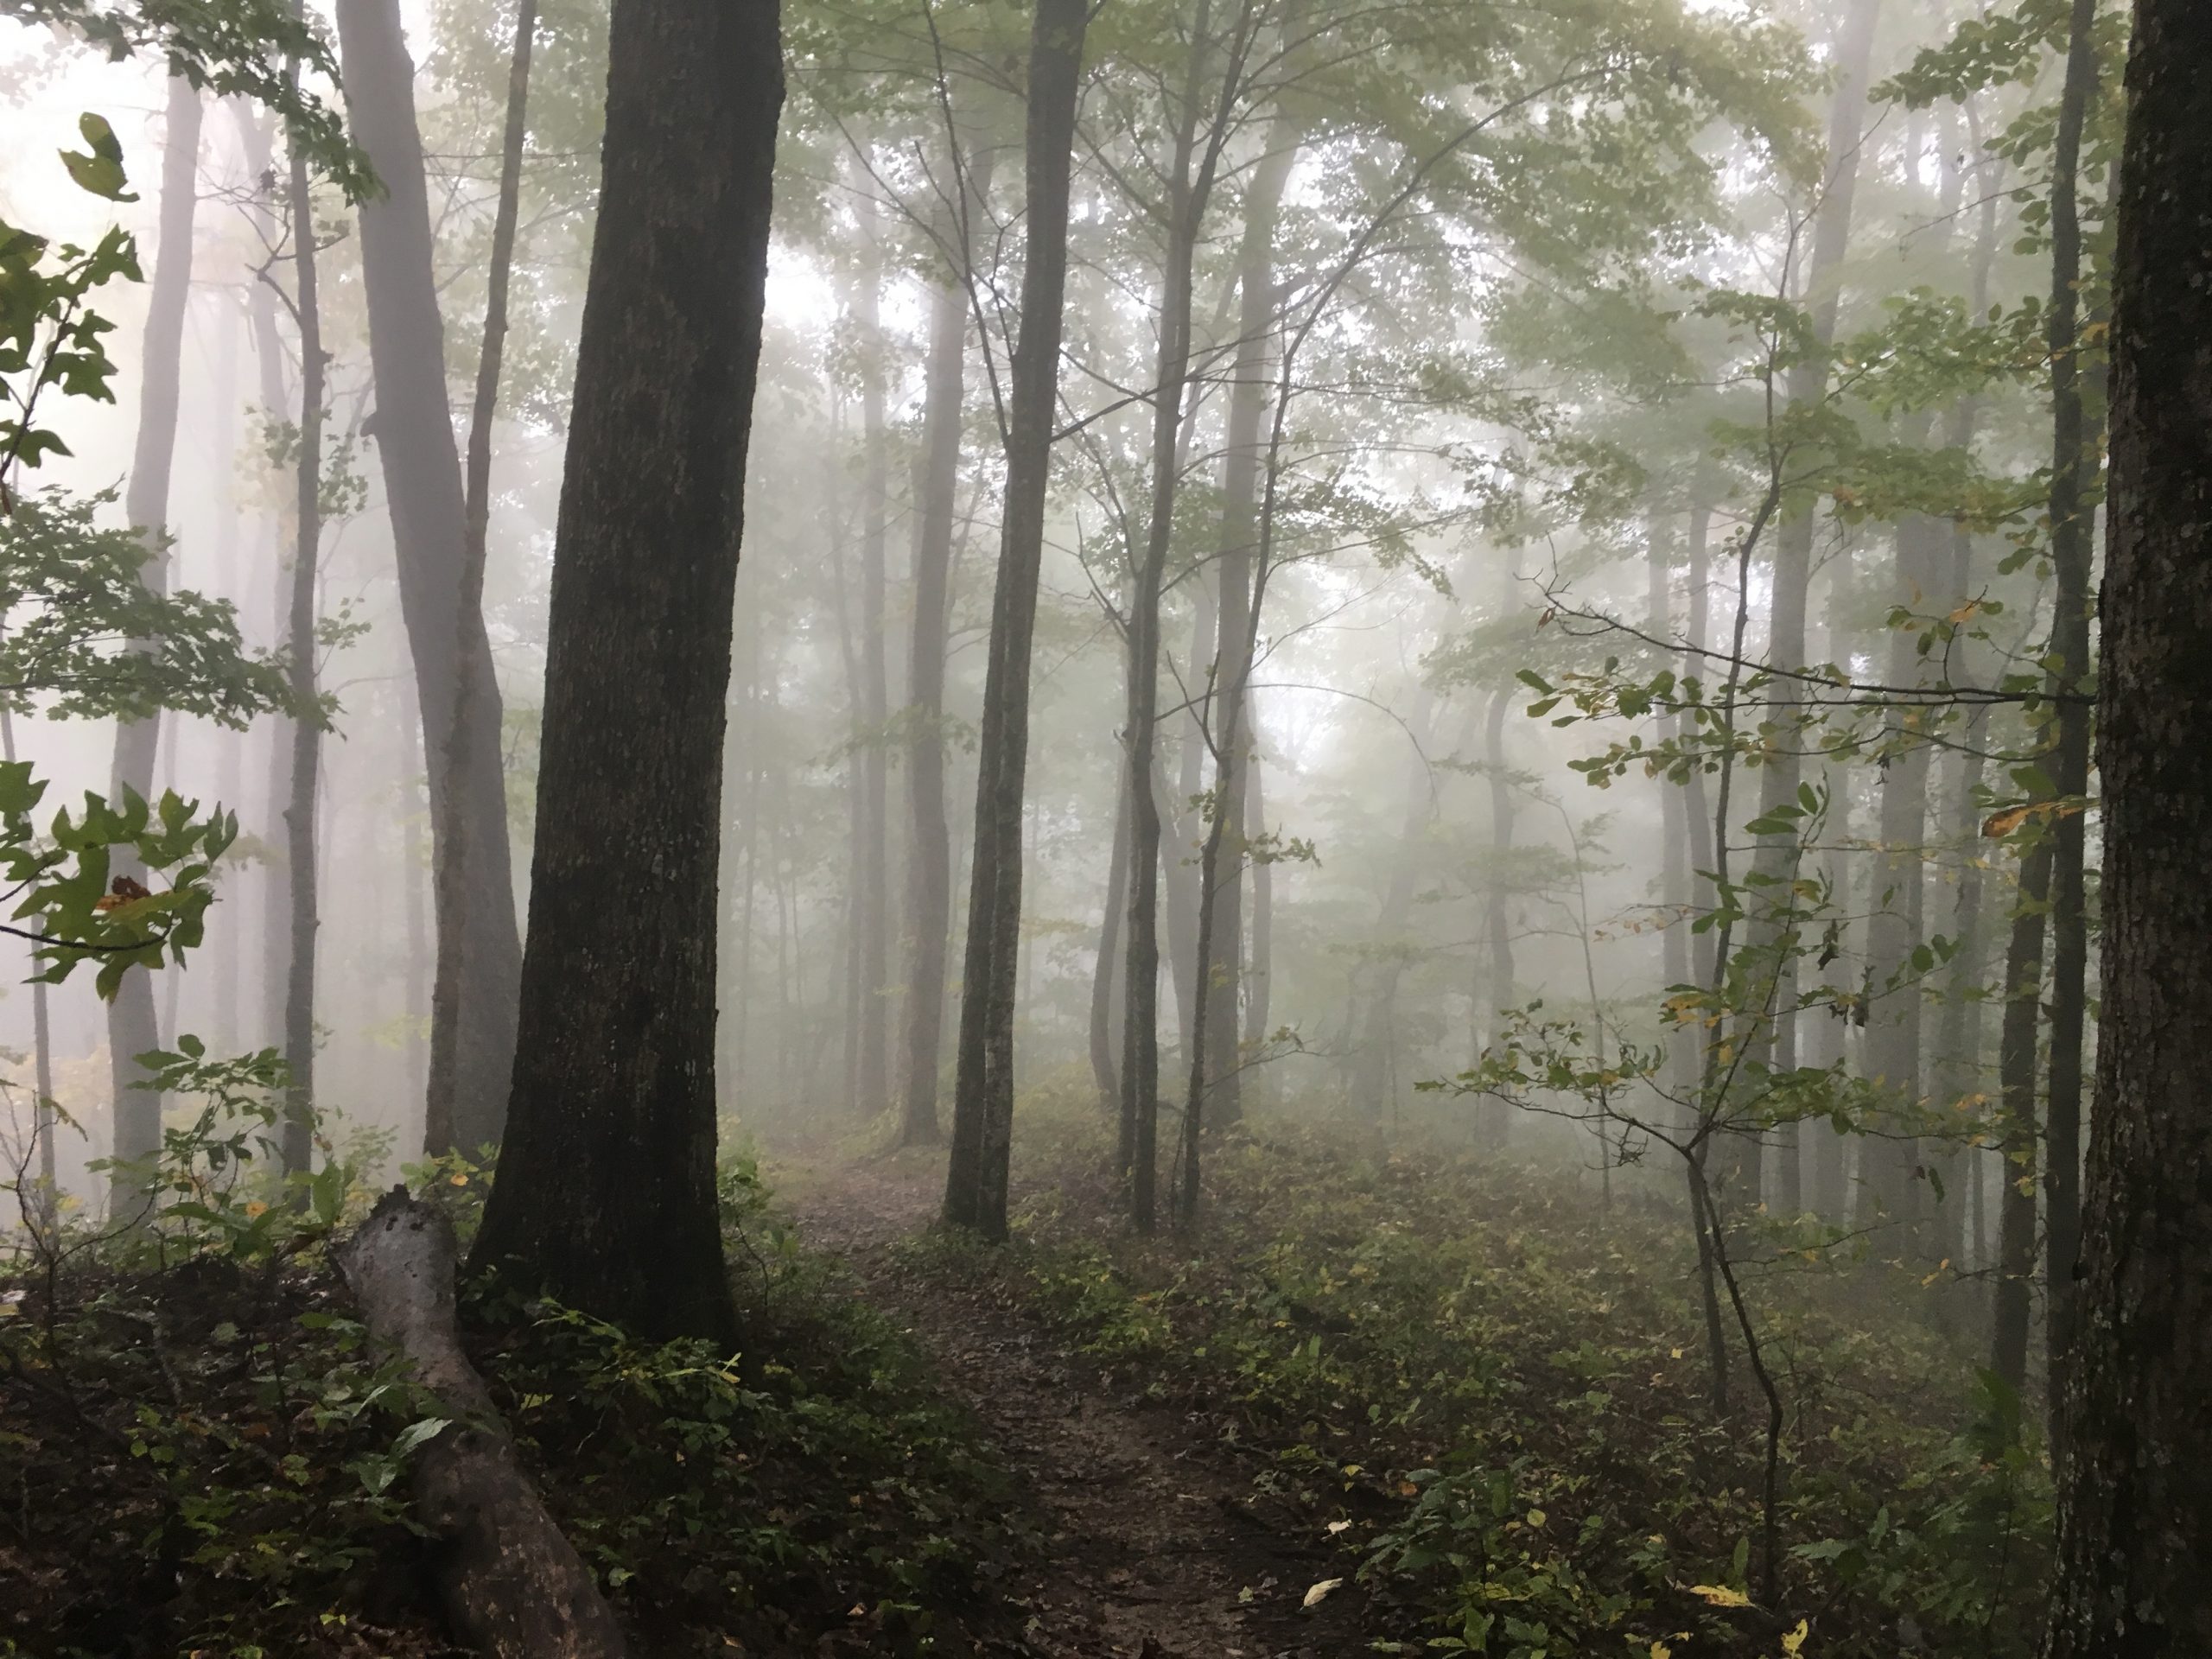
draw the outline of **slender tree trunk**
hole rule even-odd
[[[1871,1078],[1901,1109],[1908,1123],[1923,1108],[1921,1058],[1925,992],[1914,962],[1925,940],[1925,864],[1931,754],[1916,708],[1893,710],[1890,740],[1899,745],[1882,769],[1874,899],[1866,928],[1872,992],[1867,1051]],[[1903,1224],[1921,1250],[1928,1246],[1918,1224],[1933,1209],[1933,1198],[1920,1192],[1921,1143],[1904,1128],[1894,1128],[1871,1148],[1876,1166],[1873,1191],[1892,1224]],[[1896,529],[1892,602],[1910,607],[1942,591],[1938,563],[1940,528],[1932,521],[1915,515]],[[1925,677],[1917,633],[1891,629],[1885,678],[1893,685],[1912,685]]]
[[[912,943],[905,1004],[901,1145],[931,1144],[938,1139],[938,1100],[951,918],[951,845],[946,806],[944,706],[950,581],[964,399],[970,215],[987,200],[994,150],[979,144],[963,173],[963,211],[942,214],[938,230],[955,266],[932,296],[923,417],[920,514],[914,554],[912,636],[909,657],[906,772],[910,823],[907,889]]]
[[[1815,342],[1823,351],[1834,337],[1840,308],[1838,274],[1848,251],[1873,40],[1882,0],[1855,0],[1840,24],[1834,57],[1839,74],[1829,116],[1826,168],[1803,289]],[[1747,1039],[1762,1059],[1782,1070],[1795,1065],[1796,958],[1787,925],[1778,914],[1751,917],[1745,938],[1764,987],[1746,1011]],[[1800,669],[1806,662],[1806,615],[1815,523],[1809,509],[1787,517],[1777,531],[1767,659],[1780,669]],[[1790,680],[1776,681],[1770,718],[1781,738],[1760,770],[1760,816],[1774,815],[1796,801],[1802,781],[1802,705]],[[1715,1182],[1723,1203],[1758,1200],[1759,1141],[1744,1135],[1724,1155]],[[1753,857],[1764,906],[1787,889],[1797,846],[1795,833],[1762,837]],[[1826,400],[1828,365],[1817,352],[1791,368],[1786,395],[1791,409],[1811,410]]]
[[[2053,278],[2048,340],[2051,355],[2054,434],[2050,546],[2055,583],[2051,679],[2067,697],[2058,704],[2055,783],[2063,804],[2056,826],[2051,891],[2053,973],[2044,1176],[2048,1343],[2053,1378],[2063,1376],[2073,1340],[2076,1262],[2079,1252],[2082,1106],[2088,944],[2085,868],[2086,812],[2078,809],[2090,789],[2091,709],[2084,699],[2092,683],[2093,524],[2089,500],[2101,437],[2085,409],[2079,357],[2082,246],[2078,195],[2081,145],[2096,80],[2094,0],[2074,0],[2069,20],[2069,46],[2055,152],[2050,218]],[[2063,1451],[2063,1395],[2054,1388],[2053,1440]]]
[[[1503,1040],[1506,1012],[1516,1001],[1516,975],[1511,925],[1511,888],[1508,867],[1511,859],[1516,815],[1505,735],[1506,721],[1516,696],[1510,689],[1500,689],[1491,697],[1484,724],[1484,761],[1491,810],[1491,872],[1484,927],[1488,951],[1490,1016],[1486,1046],[1494,1046]],[[1500,1107],[1494,1114],[1494,1142],[1501,1147],[1510,1134],[1510,1108]]]
[[[1243,1117],[1241,1057],[1238,1052],[1238,990],[1243,977],[1243,897],[1245,799],[1252,745],[1247,710],[1255,629],[1251,601],[1273,339],[1277,322],[1274,248],[1280,202],[1299,149],[1299,129],[1290,118],[1278,114],[1269,124],[1265,153],[1254,168],[1243,198],[1238,267],[1238,332],[1224,443],[1222,526],[1217,577],[1221,596],[1212,684],[1213,726],[1240,736],[1217,758],[1215,814],[1238,831],[1212,893],[1211,950],[1204,971],[1210,988],[1206,1116],[1217,1127],[1231,1126]]]
[[[723,743],[747,448],[762,332],[776,129],[784,90],[776,0],[615,0],[611,20],[602,188],[586,295],[556,547],[529,934],[507,1137],[473,1259],[479,1267],[505,1263],[524,1284],[652,1338],[695,1334],[726,1345],[737,1335],[716,1210],[715,997]]]
[[[2138,0],[2127,77],[2129,114],[2118,194],[2109,512],[2097,728],[2106,849],[2102,871],[2102,1020],[2079,1269],[2078,1325],[2063,1364],[2056,1577],[2044,1659],[2180,1659],[2212,1650],[2212,1115],[2205,1111],[2203,1068],[2212,1034],[2212,756],[2202,738],[2212,715],[2212,569],[2204,532],[2212,503],[2212,428],[2204,417],[2212,324],[2212,12],[2191,0]],[[2061,461],[2080,463],[2082,450],[2061,446]]]
[[[490,294],[471,442],[476,497],[465,484],[451,418],[423,155],[398,0],[341,0],[337,15],[351,134],[366,152],[385,189],[360,207],[361,255],[377,402],[373,424],[395,543],[399,599],[415,669],[430,790],[440,963],[433,995],[430,1076],[426,1103],[425,1150],[474,1150],[499,1140],[515,1044],[520,959],[500,746],[501,708],[481,607],[483,545],[488,516],[490,412],[496,397],[521,148],[531,17],[525,0],[512,71]],[[470,687],[465,711],[458,690],[464,675]]]
[[[861,194],[861,232],[868,250],[859,295],[859,323],[862,335],[861,388],[863,461],[857,646],[862,728],[858,757],[861,835],[855,861],[859,1008],[854,1111],[861,1121],[872,1122],[888,1111],[890,843],[887,831],[889,706],[886,635],[889,499],[886,375],[880,315],[882,261],[874,209],[864,191]]]
[[[1159,1108],[1159,991],[1158,892],[1163,836],[1154,774],[1160,664],[1160,600],[1179,482],[1176,462],[1190,351],[1196,222],[1192,167],[1198,117],[1196,86],[1205,7],[1192,47],[1193,60],[1168,170],[1167,242],[1162,276],[1160,332],[1154,375],[1151,509],[1147,539],[1136,569],[1129,609],[1128,671],[1128,785],[1133,804],[1122,1090],[1132,1154],[1128,1192],[1131,1217],[1140,1232],[1151,1232],[1155,1224],[1156,1143]]]
[[[1425,682],[1417,684],[1406,722],[1415,747],[1405,775],[1403,815],[1374,933],[1370,984],[1361,1003],[1351,1077],[1353,1109],[1370,1126],[1379,1126],[1389,1098],[1390,1058],[1395,1038],[1396,992],[1410,948],[1406,937],[1421,866],[1421,846],[1434,817],[1436,800],[1426,749],[1433,738],[1433,693]]]
[[[1249,945],[1245,967],[1245,1013],[1243,1045],[1249,1054],[1259,1056],[1270,1036],[1272,947],[1274,873],[1272,861],[1256,861],[1251,871],[1252,896]],[[1268,834],[1264,793],[1264,769],[1257,738],[1256,710],[1248,684],[1246,708],[1255,740],[1247,753],[1245,785],[1248,808],[1245,836],[1248,845],[1257,842]]]
[[[192,276],[202,103],[197,91],[182,78],[171,78],[168,87],[156,248],[141,359],[143,383],[137,430],[125,502],[126,514],[146,543],[140,579],[151,592],[166,594],[170,577],[167,538],[170,481],[181,394],[182,336]],[[111,1177],[110,1214],[115,1219],[137,1218],[149,1203],[147,1165],[161,1147],[162,1096],[143,1086],[149,1075],[137,1058],[161,1046],[152,971],[126,973],[105,1010],[113,1095],[115,1166]],[[143,720],[118,722],[109,793],[118,805],[127,793],[149,798],[154,792],[161,719],[157,713]],[[113,863],[118,874],[142,878],[145,871],[134,856],[117,856]]]
[[[994,604],[982,728],[952,1143],[944,1211],[945,1221],[995,1239],[1004,1237],[1013,1105],[1014,1018],[1021,898],[1020,832],[1027,759],[1029,682],[1063,332],[1071,155],[1089,9],[1087,0],[1036,0],[1029,65],[1026,171],[1027,230],[1018,339],[1011,366],[1001,556]]]
[[[1090,1009],[1090,1053],[1094,1079],[1100,1092],[1103,1111],[1117,1118],[1120,1096],[1117,1056],[1122,1041],[1123,968],[1121,934],[1126,900],[1130,821],[1126,787],[1117,786],[1116,817]],[[1118,1172],[1125,1177],[1135,1149],[1124,1141],[1117,1154]]]
[[[321,346],[313,195],[307,157],[294,145],[289,163],[291,235],[302,376],[295,481],[295,541],[287,636],[294,709],[285,822],[289,883],[289,959],[284,1008],[283,1047],[289,1078],[280,1147],[284,1170],[296,1174],[310,1169],[314,1153],[316,956],[319,926],[316,830],[322,728],[315,712],[320,699],[316,632],[321,506],[321,493],[327,359]]]

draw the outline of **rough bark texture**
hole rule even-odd
[[[519,1033],[505,1147],[473,1260],[512,1265],[525,1281],[647,1336],[735,1337],[715,1194],[715,977],[722,753],[746,457],[760,344],[776,125],[783,89],[776,0],[618,0],[612,15],[601,200],[586,297],[552,580],[539,800]]]
[[[2046,1659],[2185,1659],[2212,1647],[2212,1117],[2204,1106],[2204,1060],[2212,1043],[2212,756],[2203,737],[2212,715],[2212,14],[2196,0],[2139,0],[2127,79],[2130,118],[2119,188],[2110,497],[2098,715],[2106,846],[2102,875],[2102,1024],[2087,1178],[2077,1338],[2063,1384],[2068,1444],[2060,1474],[2058,1564]]]
[[[515,1039],[520,958],[502,766],[500,702],[480,602],[464,603],[468,512],[451,416],[421,142],[398,0],[343,0],[336,9],[351,133],[368,156],[385,191],[360,207],[361,255],[377,404],[373,427],[394,539],[401,609],[414,664],[424,733],[437,887],[462,897],[461,914],[440,906],[438,983],[433,995],[432,1066],[424,1136],[426,1150],[470,1149],[499,1140]],[[453,771],[456,691],[463,655],[470,659],[469,728],[459,752],[468,770]],[[442,867],[457,855],[464,867],[448,878]]]
[[[167,593],[170,560],[164,543],[180,397],[182,334],[191,281],[202,103],[191,84],[178,77],[169,80],[156,245],[141,358],[143,381],[135,448],[125,499],[126,515],[147,542],[141,580],[152,592]],[[147,1075],[137,1057],[161,1046],[152,972],[125,974],[106,1012],[114,1108],[114,1157],[110,1205],[111,1217],[125,1219],[146,1205],[145,1165],[161,1146],[162,1096],[140,1086]],[[153,792],[161,716],[118,724],[110,794],[119,802],[127,791],[148,798]],[[143,876],[135,857],[117,857],[118,874]]]
[[[334,1255],[372,1338],[409,1360],[415,1382],[435,1396],[441,1412],[454,1420],[416,1452],[410,1473],[416,1516],[437,1542],[436,1569],[449,1621],[461,1640],[491,1659],[619,1659],[627,1646],[591,1570],[563,1535],[518,1459],[513,1443],[485,1384],[461,1349],[454,1289],[457,1245],[446,1213],[397,1186]]]
[[[1021,835],[1028,739],[1028,692],[1063,330],[1071,156],[1089,8],[1085,0],[1037,0],[1027,81],[1025,251],[1020,330],[1010,370],[1002,528],[979,748],[979,772],[952,1141],[944,1206],[945,1221],[995,1238],[1004,1236],[1013,1104],[1014,1026],[1022,882]]]

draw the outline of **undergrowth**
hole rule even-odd
[[[409,1460],[442,1422],[393,1361],[373,1351],[328,1260],[327,1246],[365,1209],[378,1147],[325,1140],[325,1170],[310,1182],[271,1175],[277,1076],[269,1065],[210,1066],[195,1054],[175,1056],[163,1085],[194,1103],[174,1114],[140,1225],[104,1230],[67,1211],[48,1217],[25,1182],[17,1249],[0,1265],[0,1654],[48,1659],[446,1655],[428,1550],[407,1505]],[[1006,1478],[979,1452],[971,1427],[941,1402],[901,1338],[853,1294],[841,1270],[801,1250],[778,1222],[750,1160],[727,1164],[721,1190],[747,1345],[735,1357],[690,1343],[646,1345],[572,1311],[472,1287],[464,1296],[464,1332],[552,1509],[640,1645],[656,1655],[807,1652],[905,1655],[968,1652],[1014,1548]],[[408,1172],[470,1230],[491,1173],[449,1158]]]
[[[1002,1274],[1047,1319],[1130,1387],[1211,1418],[1224,1440],[1252,1454],[1255,1491],[1290,1499],[1333,1535],[1372,1593],[1377,1651],[1475,1653],[1522,1659],[1608,1655],[1820,1655],[1824,1659],[1885,1659],[1911,1652],[2006,1659],[2031,1652],[2048,1558],[2049,1471],[2014,1400],[1940,1332],[1942,1305],[1912,1310],[1867,1263],[1815,1268],[1779,1254],[1752,1275],[1758,1312],[1785,1379],[1783,1605],[1754,1605],[1764,1414],[1713,1410],[1684,1224],[1664,1203],[1623,1201],[1605,1212],[1574,1181],[1442,1153],[1380,1154],[1337,1136],[1274,1129],[1214,1154],[1205,1224],[1196,1241],[1135,1239],[1117,1218],[1096,1134],[1078,1122],[1058,1134],[1034,1128],[1020,1143],[1057,1149],[1027,1169],[1015,1249],[1003,1256],[938,1241],[917,1247],[944,1272]]]

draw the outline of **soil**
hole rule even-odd
[[[1205,1413],[1154,1402],[1070,1347],[994,1278],[959,1283],[914,1270],[894,1247],[933,1220],[942,1181],[931,1167],[902,1160],[850,1166],[818,1187],[797,1181],[785,1190],[807,1244],[848,1262],[869,1300],[902,1324],[937,1366],[942,1386],[969,1411],[1033,1502],[1045,1547],[1011,1586],[1015,1606],[1028,1616],[1019,1643],[1007,1651],[1050,1659],[1336,1659],[1368,1651],[1361,1630],[1363,1595],[1317,1521],[1292,1504],[1255,1494],[1253,1463],[1225,1444]],[[1318,1583],[1344,1579],[1310,1608],[1304,1600]]]

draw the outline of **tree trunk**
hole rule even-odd
[[[511,1434],[461,1343],[454,1307],[455,1238],[446,1212],[395,1187],[334,1254],[372,1338],[407,1360],[414,1382],[451,1421],[416,1452],[410,1471],[416,1518],[435,1542],[435,1569],[453,1629],[474,1651],[498,1659],[620,1659],[627,1646],[592,1572],[563,1535],[521,1465]]]
[[[1117,1054],[1123,1038],[1122,998],[1123,967],[1121,935],[1126,897],[1130,817],[1126,788],[1117,777],[1116,818],[1090,1002],[1089,1033],[1091,1066],[1103,1110],[1109,1117],[1118,1116],[1120,1093]],[[1134,1149],[1124,1144],[1118,1152],[1118,1172],[1126,1176]]]
[[[617,0],[612,13],[601,199],[588,282],[556,544],[529,933],[507,1138],[473,1262],[512,1265],[525,1284],[655,1339],[689,1334],[731,1344],[737,1323],[724,1272],[715,1188],[715,990],[722,758],[747,452],[761,337],[776,126],[784,90],[776,0]]]
[[[1252,898],[1249,946],[1245,965],[1245,1011],[1243,1046],[1254,1057],[1261,1053],[1270,1035],[1274,866],[1271,861],[1255,863],[1251,873]],[[1249,844],[1268,835],[1264,796],[1264,768],[1257,738],[1256,715],[1248,686],[1246,705],[1254,740],[1248,752],[1246,779],[1248,810],[1245,836]]]
[[[1354,1111],[1370,1126],[1381,1124],[1386,1105],[1395,1105],[1390,1062],[1395,1044],[1396,992],[1411,947],[1406,937],[1421,867],[1421,844],[1435,816],[1436,798],[1426,749],[1432,738],[1433,693],[1424,681],[1417,684],[1406,723],[1415,748],[1405,773],[1403,813],[1394,855],[1389,861],[1389,876],[1372,938],[1374,955],[1368,967],[1371,978],[1361,1004],[1350,1078]]]
[[[1029,682],[1063,332],[1071,156],[1089,5],[1086,0],[1037,0],[1029,61],[1026,175],[1026,238],[1019,336],[1010,369],[1001,556],[995,594],[982,718],[952,1141],[944,1211],[945,1221],[995,1239],[1004,1236],[1013,1102],[1013,1036],[1022,881],[1020,842],[1028,741]]]
[[[400,604],[416,673],[429,786],[440,961],[433,996],[430,1079],[426,1098],[425,1150],[474,1150],[499,1140],[516,1039],[520,960],[503,774],[500,700],[481,611],[482,545],[489,494],[479,494],[475,522],[453,432],[422,149],[398,0],[342,0],[336,9],[351,135],[367,154],[385,190],[359,208],[362,264],[377,404],[372,423],[392,525]],[[485,446],[479,468],[487,490],[490,431],[484,372],[495,395],[514,211],[509,200],[524,133],[521,90],[528,85],[527,29],[522,30],[512,68],[501,187],[492,280],[472,448]],[[465,711],[458,690],[464,676],[470,686]],[[455,743],[458,713],[468,722]]]
[[[199,92],[182,78],[171,78],[168,88],[156,247],[141,359],[143,388],[124,510],[147,546],[139,579],[156,595],[168,591],[169,558],[166,544],[170,480],[180,403],[182,334],[191,283],[202,106]],[[149,1076],[137,1057],[161,1047],[152,970],[125,974],[105,1009],[113,1099],[115,1166],[111,1174],[110,1218],[137,1218],[149,1205],[149,1164],[161,1147],[162,1096],[142,1086]],[[153,797],[161,720],[158,712],[143,720],[118,722],[110,796],[118,806],[127,793]],[[135,856],[118,854],[112,861],[118,874],[143,878],[145,871]]]
[[[1215,1126],[1234,1125],[1243,1116],[1238,992],[1243,978],[1243,875],[1247,857],[1243,830],[1251,741],[1247,709],[1255,621],[1251,613],[1259,499],[1274,329],[1277,324],[1274,248],[1280,200],[1297,156],[1300,132],[1292,119],[1279,113],[1269,124],[1264,154],[1254,169],[1244,195],[1238,269],[1238,333],[1224,442],[1217,640],[1212,680],[1213,728],[1239,734],[1217,759],[1214,811],[1238,832],[1214,881],[1211,949],[1204,971],[1210,988],[1205,1113]]]
[[[940,1135],[937,1109],[951,918],[951,844],[946,808],[944,702],[952,556],[964,404],[970,210],[987,200],[994,150],[979,145],[963,172],[964,209],[940,215],[939,233],[955,264],[933,296],[924,402],[918,528],[914,549],[912,632],[909,660],[906,770],[910,823],[907,892],[912,941],[905,1004],[901,1145],[933,1144]]]
[[[2101,436],[2087,416],[2080,372],[2079,288],[2082,251],[2078,198],[2080,149],[2096,80],[2094,0],[2075,0],[2069,19],[2069,48],[2055,149],[2050,219],[2053,259],[2052,300],[2048,316],[2052,371],[2054,460],[2050,517],[2055,587],[2051,680],[2066,696],[2058,705],[2055,784],[2062,803],[2082,804],[2089,791],[2091,717],[2084,696],[2091,680],[2093,523],[2088,501]],[[2044,1171],[2048,1346],[2053,1378],[2063,1376],[2073,1335],[2075,1270],[2080,1234],[2081,1131],[2088,933],[2085,868],[2086,811],[2063,808],[2056,825],[2051,890],[2053,975]],[[2063,1449],[2063,1414],[2053,1412],[2053,1440]]]
[[[1925,992],[1913,963],[1925,939],[1926,819],[1931,755],[1916,708],[1891,710],[1888,741],[1899,745],[1881,769],[1878,855],[1866,943],[1871,991],[1867,1046],[1870,1078],[1910,1119],[1917,1116],[1923,1104],[1921,1057]],[[1916,1136],[1893,1127],[1872,1149],[1875,1168],[1872,1190],[1891,1223],[1903,1226],[1922,1250],[1927,1244],[1917,1224],[1934,1206],[1920,1190],[1921,1147]],[[1932,521],[1916,515],[1897,526],[1894,540],[1896,562],[1891,598],[1898,606],[1912,607],[1942,591],[1937,563],[1939,527]],[[1912,685],[1926,675],[1916,632],[1891,629],[1885,678],[1891,685]]]
[[[2079,1328],[2064,1369],[2057,1567],[2044,1659],[2177,1659],[2212,1650],[2212,1116],[2204,1109],[2203,1062],[2212,1038],[2212,755],[2202,738],[2212,715],[2212,562],[2206,558],[2205,526],[2212,509],[2212,427],[2205,417],[2212,360],[2212,13],[2193,0],[2139,0],[2127,75],[2129,116],[2118,194],[2109,510],[2097,728],[2106,849],[2102,872],[2102,1015],[2078,1284]]]
[[[880,316],[882,259],[873,207],[865,191],[860,194],[862,238],[868,246],[859,296],[863,458],[857,652],[861,695],[858,764],[861,833],[855,860],[859,1013],[853,1110],[861,1122],[873,1122],[888,1110],[890,844],[887,830],[889,705],[885,624],[889,502],[885,361]]]
[[[322,727],[315,712],[320,699],[317,638],[321,468],[327,360],[321,343],[316,245],[310,175],[306,156],[294,144],[289,162],[290,227],[302,375],[295,478],[294,544],[287,635],[294,716],[284,815],[289,879],[288,947],[283,1050],[289,1075],[280,1154],[286,1173],[302,1173],[311,1168],[314,1147],[315,975],[319,925],[316,820]]]
[[[1508,763],[1504,727],[1516,695],[1510,688],[1493,693],[1484,723],[1484,761],[1491,808],[1491,874],[1484,922],[1489,967],[1489,1026],[1485,1046],[1495,1046],[1503,1039],[1505,1011],[1516,1002],[1516,972],[1511,928],[1511,895],[1506,867],[1511,857],[1516,814]],[[1493,1141],[1501,1146],[1510,1135],[1512,1108],[1500,1104],[1493,1113]]]
[[[1855,0],[1840,25],[1834,59],[1839,73],[1830,111],[1825,172],[1803,291],[1815,341],[1823,351],[1834,338],[1840,308],[1837,275],[1848,251],[1872,45],[1882,0]],[[1758,986],[1743,1015],[1756,1058],[1785,1070],[1795,1062],[1795,1021],[1789,1013],[1796,994],[1796,961],[1781,917],[1764,913],[1750,918],[1745,932]],[[1786,517],[1776,534],[1767,660],[1776,667],[1792,671],[1805,665],[1807,601],[1816,522],[1809,509]],[[1777,680],[1769,718],[1781,737],[1760,770],[1759,815],[1771,816],[1793,804],[1802,783],[1802,709],[1792,680]],[[1758,1201],[1759,1141],[1743,1135],[1722,1157],[1715,1184],[1725,1201]],[[1793,832],[1760,838],[1752,868],[1767,905],[1788,891],[1797,839]],[[1810,410],[1826,400],[1828,368],[1823,354],[1816,352],[1790,368],[1786,393],[1790,408]]]

